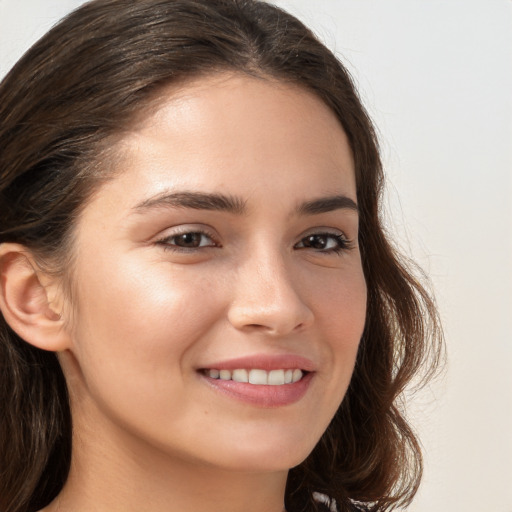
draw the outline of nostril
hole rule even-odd
[[[283,323],[277,323],[273,324],[269,322],[269,325],[254,323],[248,323],[242,326],[237,327],[240,329],[247,332],[259,332],[263,334],[276,335],[285,335],[291,333],[295,333],[301,330],[305,325],[304,323],[300,323],[294,326],[290,323],[291,324]]]

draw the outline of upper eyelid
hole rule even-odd
[[[305,237],[313,235],[322,235],[333,236],[337,237],[341,236],[347,240],[350,240],[350,238],[345,232],[345,231],[339,228],[329,227],[319,227],[315,228],[312,228],[305,231],[299,236],[299,240]]]
[[[204,234],[213,238],[217,237],[214,229],[202,225],[198,226],[191,224],[193,225],[184,225],[172,226],[168,227],[160,232],[155,238],[168,238],[174,236],[178,236],[182,234],[191,233],[199,233]]]

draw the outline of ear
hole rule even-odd
[[[0,244],[0,309],[7,323],[20,337],[37,348],[50,351],[61,351],[70,347],[70,339],[64,328],[64,323],[60,313],[56,308],[56,297],[50,295],[50,290],[54,295],[56,287],[37,265],[30,251],[22,245],[10,243]]]

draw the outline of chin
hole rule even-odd
[[[266,446],[262,446],[262,443],[255,443],[251,449],[244,449],[238,450],[228,459],[224,461],[226,469],[239,472],[281,472],[286,471],[302,463],[310,454],[314,446],[301,447],[293,443],[280,443],[277,445],[270,443]]]

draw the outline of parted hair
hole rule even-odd
[[[368,293],[366,322],[350,387],[333,420],[307,460],[289,471],[285,501],[288,512],[320,510],[316,492],[334,499],[340,512],[357,509],[384,511],[409,504],[421,479],[422,463],[419,443],[405,417],[403,391],[411,380],[430,378],[439,362],[442,337],[433,300],[386,235],[382,222],[383,174],[375,131],[344,65],[299,20],[269,3],[251,0],[93,0],[67,16],[25,54],[0,84],[0,243],[13,242],[27,246],[43,268],[66,277],[72,264],[73,232],[79,212],[115,166],[115,152],[109,152],[123,131],[143,115],[164,87],[220,72],[236,72],[295,84],[315,93],[332,110],[345,130],[354,157],[360,221],[359,241]],[[33,512],[49,504],[63,488],[70,467],[72,422],[66,383],[55,353],[39,350],[17,336],[0,314],[0,512]]]

